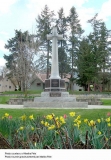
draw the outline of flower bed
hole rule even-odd
[[[92,120],[87,119],[87,118],[83,120],[81,119],[81,115],[79,115],[74,112],[71,112],[67,115],[59,116],[59,117],[53,114],[53,113],[49,115],[41,117],[34,117],[33,115],[27,116],[25,114],[20,117],[21,118],[13,119],[13,117],[7,113],[6,112],[2,118],[1,116],[0,123],[0,133],[1,131],[0,140],[0,148],[4,148],[25,149],[25,148],[30,149],[110,149],[111,147],[111,122],[110,113],[107,114],[107,117],[103,118],[99,117],[96,121]]]

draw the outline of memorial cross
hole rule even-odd
[[[63,35],[58,35],[57,31],[57,27],[53,27],[52,32],[52,34],[47,35],[47,39],[50,40],[52,40],[52,61],[51,70],[51,74],[50,79],[60,79],[59,73],[58,58],[58,40],[63,40]]]

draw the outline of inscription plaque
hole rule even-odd
[[[59,79],[52,79],[51,82],[51,87],[59,87]]]
[[[56,93],[52,92],[50,93],[50,97],[61,97],[61,93],[57,92],[59,93],[54,92]]]
[[[65,80],[60,80],[60,86],[61,88],[65,88]]]
[[[50,86],[50,80],[45,80],[45,88],[49,88]]]

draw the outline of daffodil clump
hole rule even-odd
[[[22,148],[37,148],[41,149],[46,147],[51,148],[64,148],[62,149],[71,148],[76,148],[76,146],[82,144],[83,149],[84,148],[93,148],[97,149],[104,148],[111,148],[111,118],[109,113],[108,113],[106,118],[100,117],[99,118],[95,120],[86,118],[83,119],[81,115],[80,115],[75,112],[69,112],[66,116],[66,114],[59,116],[57,116],[53,113],[47,115],[42,117],[34,117],[34,115],[33,114],[29,115],[24,114],[17,119],[15,121],[9,113],[6,113],[1,117],[0,122],[0,132],[4,134],[5,135],[9,135],[10,140],[9,140],[13,146],[16,146],[15,142],[20,141],[16,144],[21,144]]]
[[[6,119],[4,118],[8,119],[6,118],[11,119],[12,119],[12,117],[9,113],[5,113],[2,117],[2,119]]]

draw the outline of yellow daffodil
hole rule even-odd
[[[81,123],[81,121],[79,119],[77,122],[77,125],[80,125]]]
[[[50,125],[48,128],[48,130],[53,130],[55,127],[55,125]]]
[[[81,126],[78,124],[74,123],[74,127],[75,126],[79,128]]]
[[[106,120],[106,122],[110,122],[110,118],[109,116]]]
[[[60,119],[58,118],[57,116],[55,119],[56,121]]]
[[[41,124],[44,124],[44,121],[42,119]]]
[[[34,127],[31,127],[32,132],[34,129]]]
[[[33,115],[30,115],[29,118],[30,120],[34,120],[34,119]]]
[[[78,129],[80,126],[78,123],[77,125]]]
[[[54,132],[57,134],[59,134],[59,132],[57,131]]]
[[[77,117],[74,121],[76,123],[78,121]]]
[[[37,143],[35,141],[34,145],[36,148]]]
[[[111,123],[107,123],[108,127],[110,127],[111,125]]]
[[[77,120],[81,118],[80,114],[79,116],[77,116],[76,120],[77,118]]]
[[[71,112],[68,114],[72,117],[74,117],[76,113],[75,112]]]
[[[94,126],[95,124],[96,123],[92,120],[87,124],[90,126]]]
[[[48,115],[47,114],[46,119],[51,120],[53,119],[53,116],[52,115]]]
[[[43,124],[47,127],[50,125],[48,124],[50,123],[46,122]]]
[[[60,120],[62,123],[66,123],[64,118],[61,116],[60,115]]]
[[[53,112],[52,114],[53,118],[55,115]]]
[[[84,123],[87,123],[88,121],[88,119],[84,119]]]
[[[25,121],[27,117],[26,117],[25,113],[24,115],[20,117],[23,121]]]
[[[101,135],[102,134],[101,131],[98,131],[98,135]]]
[[[60,128],[61,127],[61,123],[58,121],[56,121],[57,128]]]
[[[97,119],[97,122],[100,123],[102,121],[99,119]]]
[[[19,129],[19,130],[23,130],[24,128],[22,125]]]
[[[105,137],[105,140],[108,141],[108,139],[109,138]]]
[[[10,116],[9,115],[8,113],[4,113],[6,114],[4,115],[6,118]]]

